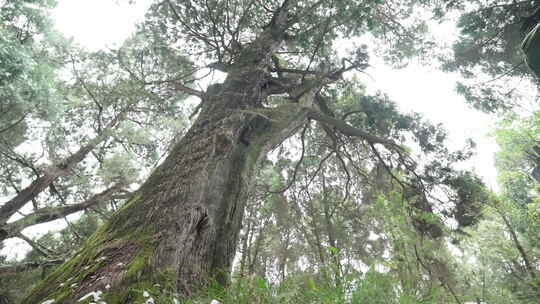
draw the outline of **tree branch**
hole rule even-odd
[[[113,197],[114,194],[121,190],[125,185],[121,183],[118,183],[102,192],[95,195],[83,202],[76,204],[64,206],[40,208],[33,213],[13,222],[0,226],[1,230],[5,231],[5,233],[0,234],[0,241],[8,238],[17,236],[23,229],[34,225],[51,221],[62,218],[70,214],[89,208]]]
[[[293,174],[293,175],[287,185],[283,188],[275,191],[269,190],[267,192],[274,194],[282,193],[288,190],[293,184],[296,180],[297,173],[304,159],[305,153],[305,135],[307,130],[309,126],[309,121],[304,127],[302,131],[300,136],[302,148],[300,158],[297,162],[294,169]]]
[[[120,64],[123,69],[127,71],[130,76],[138,81],[144,85],[157,85],[167,83],[173,83],[174,88],[187,94],[196,96],[202,99],[205,95],[205,93],[201,91],[191,88],[185,85],[178,82],[185,77],[193,75],[193,72],[186,75],[183,75],[177,78],[172,79],[168,79],[157,81],[147,81],[138,76],[133,70],[129,68],[127,64],[124,61],[121,53],[119,52],[117,55]]]
[[[12,124],[5,127],[1,129],[0,128],[0,133],[6,132],[12,128],[13,128],[24,120],[29,114],[28,112],[27,112],[18,119],[13,123]]]
[[[15,236],[23,240],[29,245],[37,252],[46,258],[49,258],[55,255],[59,255],[56,252],[50,249],[36,241],[34,241],[28,237],[23,234],[19,232],[19,233]]]
[[[394,150],[403,150],[403,148],[393,141],[375,136],[370,134],[363,130],[351,126],[345,122],[341,120],[331,117],[320,112],[312,109],[310,109],[307,115],[309,119],[310,118],[319,121],[319,122],[333,127],[340,132],[345,135],[350,136],[359,137],[363,139],[372,144],[381,144],[385,146]]]
[[[540,289],[537,284],[536,286],[537,276],[535,268],[531,262],[529,258],[527,253],[519,240],[514,228],[512,226],[509,220],[502,209],[498,206],[501,202],[496,202],[494,208],[500,216],[504,223],[510,235],[515,246],[519,253],[522,260],[525,265],[526,270],[534,284],[535,291],[540,291]]]
[[[77,164],[83,160],[94,148],[109,137],[109,131],[113,129],[122,115],[124,114],[121,114],[108,124],[108,125],[100,134],[91,140],[85,145],[81,147],[78,151],[62,160],[58,164],[47,167],[43,171],[43,175],[35,180],[28,186],[20,191],[15,197],[3,204],[0,208],[0,225],[4,225],[10,217],[27,203],[37,196],[44,190],[50,186],[58,177],[68,175],[70,170]]]

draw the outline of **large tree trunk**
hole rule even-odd
[[[128,202],[114,216],[111,221],[92,236],[84,248],[36,288],[24,303],[34,304],[54,299],[55,303],[73,303],[90,292],[103,291],[102,299],[109,303],[131,303],[143,297],[143,290],[155,296],[172,292],[185,296],[190,295],[211,279],[225,284],[230,273],[250,182],[253,178],[256,163],[268,150],[281,142],[306,121],[308,109],[297,104],[287,104],[269,109],[261,105],[265,97],[260,87],[265,74],[262,70],[245,69],[231,73],[223,84],[211,86],[204,96],[202,109],[196,121],[184,137],[171,151],[167,158]]]

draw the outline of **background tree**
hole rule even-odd
[[[180,79],[188,82],[194,72],[189,62],[179,53],[140,34],[136,34],[118,50],[102,51],[91,53],[75,47],[52,29],[46,13],[49,3],[30,1],[7,1],[2,4],[2,30],[7,34],[2,36],[3,63],[1,68],[5,70],[0,88],[2,96],[0,123],[0,154],[1,166],[0,189],[2,196],[0,207],[0,241],[14,237],[22,238],[35,249],[43,246],[24,234],[23,230],[34,225],[55,220],[66,220],[67,215],[90,209],[103,214],[116,209],[118,204],[124,201],[131,185],[138,183],[159,160],[187,123],[186,106],[180,103],[184,96],[176,92],[176,82]],[[52,255],[54,251],[40,250],[47,260],[58,260],[65,257]]]
[[[538,284],[535,264],[537,259],[537,226],[534,219],[536,213],[537,185],[534,179],[536,166],[535,147],[538,140],[537,105],[537,88],[538,80],[525,64],[523,52],[520,48],[522,39],[538,22],[539,1],[520,1],[516,2],[496,1],[478,1],[467,7],[458,2],[452,2],[462,13],[458,25],[461,30],[461,36],[454,46],[454,57],[446,61],[446,69],[459,71],[466,79],[458,85],[458,89],[475,107],[492,112],[503,110],[507,111],[496,133],[497,141],[501,149],[497,154],[498,181],[501,188],[500,194],[491,199],[485,211],[486,218],[480,222],[478,228],[468,231],[471,237],[463,239],[465,256],[478,261],[478,265],[461,264],[466,274],[461,280],[470,280],[469,289],[478,302],[484,301],[496,303],[502,299],[509,303],[533,303],[538,301]]]

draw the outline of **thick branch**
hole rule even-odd
[[[194,89],[184,85],[177,82],[174,82],[174,88],[186,94],[196,96],[200,98],[201,100],[205,95],[205,93],[201,91]]]
[[[321,112],[314,110],[309,110],[308,117],[326,125],[333,127],[340,132],[345,135],[349,136],[360,137],[370,143],[375,144],[381,144],[390,148],[397,149],[401,150],[402,148],[397,144],[394,141],[378,137],[370,134],[365,131],[351,126],[343,121],[321,113]]]
[[[113,186],[104,191],[93,196],[87,200],[78,204],[56,207],[40,208],[33,213],[18,220],[7,224],[0,228],[2,230],[6,232],[1,234],[0,235],[0,241],[11,237],[15,237],[21,231],[26,228],[34,225],[51,221],[62,218],[68,215],[91,207],[112,198],[114,194],[121,190],[125,186],[120,183]]]

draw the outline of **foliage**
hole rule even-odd
[[[531,95],[526,92],[535,89],[537,82],[534,75],[528,68],[524,61],[524,56],[521,47],[521,41],[529,30],[530,25],[538,23],[537,14],[540,3],[536,0],[512,2],[506,1],[492,0],[488,1],[450,1],[448,6],[459,11],[460,15],[457,26],[460,30],[460,35],[453,47],[453,57],[442,58],[443,68],[449,71],[459,71],[463,78],[458,84],[457,91],[465,97],[474,107],[487,112],[495,112],[519,106],[521,100],[526,100]]]
[[[13,147],[21,143],[28,127],[26,116],[31,113],[39,117],[48,117],[55,114],[50,112],[53,105],[51,101],[55,94],[54,82],[55,76],[54,69],[58,67],[57,58],[48,54],[55,48],[57,43],[64,43],[51,28],[51,24],[44,12],[43,8],[51,6],[53,1],[4,1],[1,7],[0,20],[2,20],[0,27],[0,97],[3,101],[0,107],[2,115],[0,119],[0,132],[5,140],[3,144]]]
[[[530,200],[530,190],[534,189],[537,185],[537,181],[534,180],[533,170],[537,167],[537,147],[539,139],[537,134],[540,134],[540,112],[535,111],[530,116],[523,118],[516,114],[509,116],[505,120],[501,122],[500,126],[495,133],[497,141],[502,150],[497,153],[497,165],[500,170],[499,178],[499,182],[507,196],[518,205],[526,205]]]
[[[265,163],[257,182],[258,188],[247,211],[247,218],[241,237],[240,259],[235,275],[245,278],[254,275],[261,276],[278,285],[299,273],[315,275],[339,292],[331,297],[338,302],[353,299],[351,303],[361,303],[377,294],[383,303],[424,303],[451,302],[463,296],[451,271],[453,262],[440,236],[451,234],[456,227],[444,227],[443,220],[456,221],[461,229],[476,224],[480,219],[487,196],[485,188],[478,177],[469,172],[462,172],[452,169],[454,162],[468,158],[468,150],[449,152],[442,144],[446,138],[444,130],[422,119],[416,114],[403,115],[398,112],[393,102],[383,95],[365,96],[357,86],[351,85],[341,91],[340,100],[333,108],[337,116],[345,116],[350,124],[369,130],[373,133],[403,141],[407,138],[415,138],[426,160],[417,166],[426,166],[425,174],[407,176],[411,167],[397,165],[390,170],[376,157],[370,157],[372,150],[356,141],[338,141],[334,142],[322,140],[318,130],[309,125],[296,137],[286,143],[296,152],[288,154],[283,147]],[[413,187],[415,181],[431,191],[444,191],[454,206],[445,211],[441,203],[429,193]],[[446,165],[447,171],[435,169],[430,157],[441,166]],[[391,163],[390,157],[386,155],[382,158]],[[325,296],[307,301],[315,302]]]

